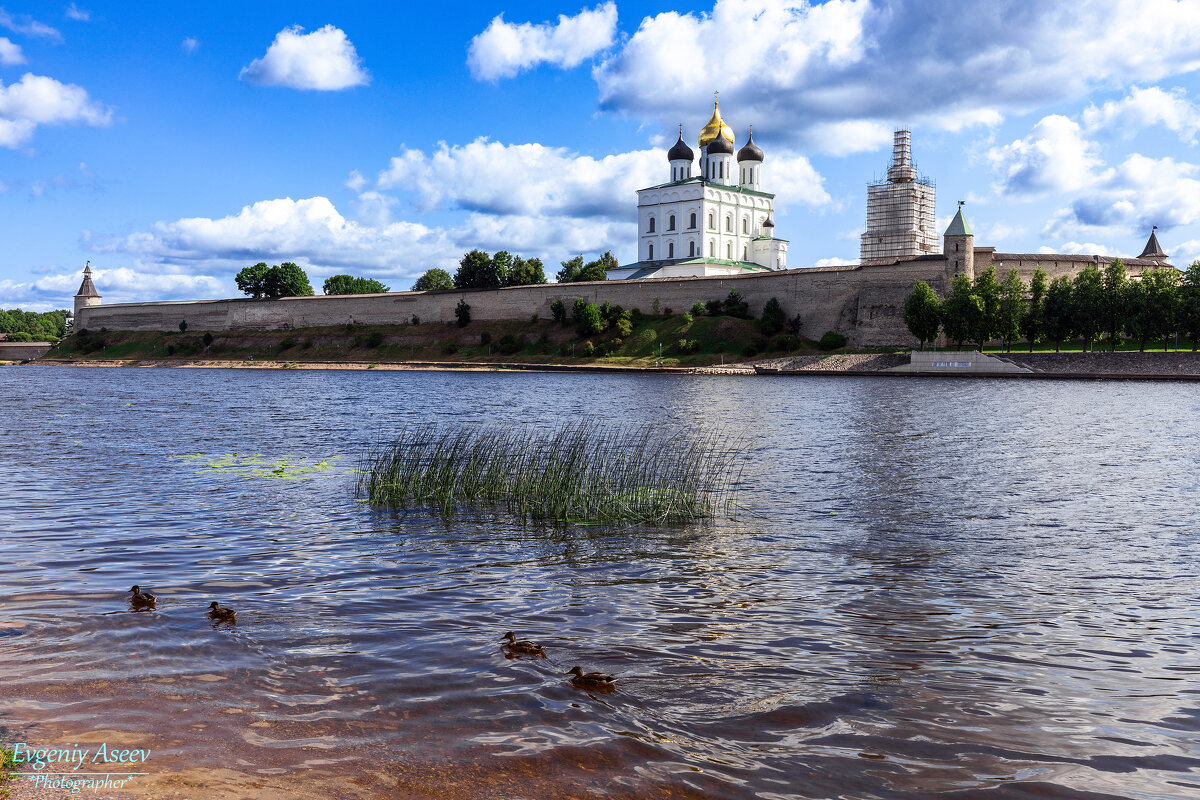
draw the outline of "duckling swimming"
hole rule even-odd
[[[141,592],[139,585],[133,585],[130,590],[132,594],[130,601],[134,607],[154,607],[157,599],[156,596],[148,592]]]
[[[544,646],[529,640],[518,640],[514,632],[511,631],[502,636],[503,646],[509,655],[526,655],[546,657]]]
[[[606,691],[610,691],[615,688],[615,677],[610,674],[595,672],[584,672],[580,666],[574,666],[566,675],[572,675],[571,682],[576,688]]]
[[[215,622],[236,622],[236,611],[228,608],[221,608],[216,600],[210,604],[208,614]]]

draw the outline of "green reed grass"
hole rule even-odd
[[[428,508],[447,516],[469,509],[501,509],[523,520],[602,523],[631,522],[654,524],[710,518],[732,505],[735,488],[741,475],[744,447],[740,439],[716,434],[685,436],[649,425],[623,427],[582,420],[549,429],[481,427],[463,428],[430,425],[405,428],[393,442],[365,454],[357,485],[358,496],[377,506],[402,509]]]

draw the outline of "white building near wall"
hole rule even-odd
[[[639,262],[608,270],[608,279],[734,275],[785,269],[788,241],[774,237],[773,207],[774,195],[760,190],[764,153],[753,142],[752,132],[734,160],[734,133],[721,117],[716,101],[712,115],[699,137],[700,156],[698,169],[694,174],[695,154],[683,140],[682,125],[677,143],[669,150],[670,182],[638,190]]]

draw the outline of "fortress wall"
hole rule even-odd
[[[1059,254],[1017,254],[992,252],[985,258],[981,257],[980,249],[976,247],[975,262],[975,274],[978,275],[990,265],[995,268],[997,280],[1002,281],[1010,270],[1017,269],[1019,275],[1027,284],[1031,281],[1033,273],[1039,266],[1046,272],[1048,281],[1061,276],[1073,277],[1090,264],[1094,264],[1102,271],[1115,259],[1101,255],[1097,261],[1092,256]],[[1140,275],[1143,270],[1155,266],[1166,266],[1153,261],[1135,258],[1121,258],[1127,269],[1127,274],[1131,276]]]
[[[917,279],[926,280],[938,292],[944,291],[944,262],[937,259],[863,268],[854,266],[788,270],[750,275],[554,284],[488,290],[386,293],[377,295],[325,296],[271,300],[238,299],[182,302],[99,305],[80,309],[75,328],[177,332],[180,321],[187,321],[189,331],[272,330],[354,324],[402,324],[417,316],[424,322],[451,322],[459,299],[467,301],[474,320],[528,320],[534,313],[543,319],[552,318],[551,303],[561,299],[569,308],[577,297],[650,313],[654,300],[677,315],[690,309],[693,303],[725,298],[732,289],[739,291],[756,317],[770,298],[777,298],[788,316],[801,314],[804,335],[817,339],[826,329],[843,333],[855,345],[907,344],[912,340],[903,323],[903,302]]]

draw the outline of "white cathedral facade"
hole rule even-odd
[[[722,120],[716,101],[711,118],[701,132],[698,143],[700,149],[698,173],[694,174],[696,155],[684,141],[681,126],[678,140],[668,153],[670,182],[638,190],[639,255],[637,263],[608,270],[607,279],[733,275],[785,269],[788,241],[774,237],[773,205],[774,195],[761,190],[762,150],[753,142],[752,129],[744,146],[735,155],[733,130]]]

